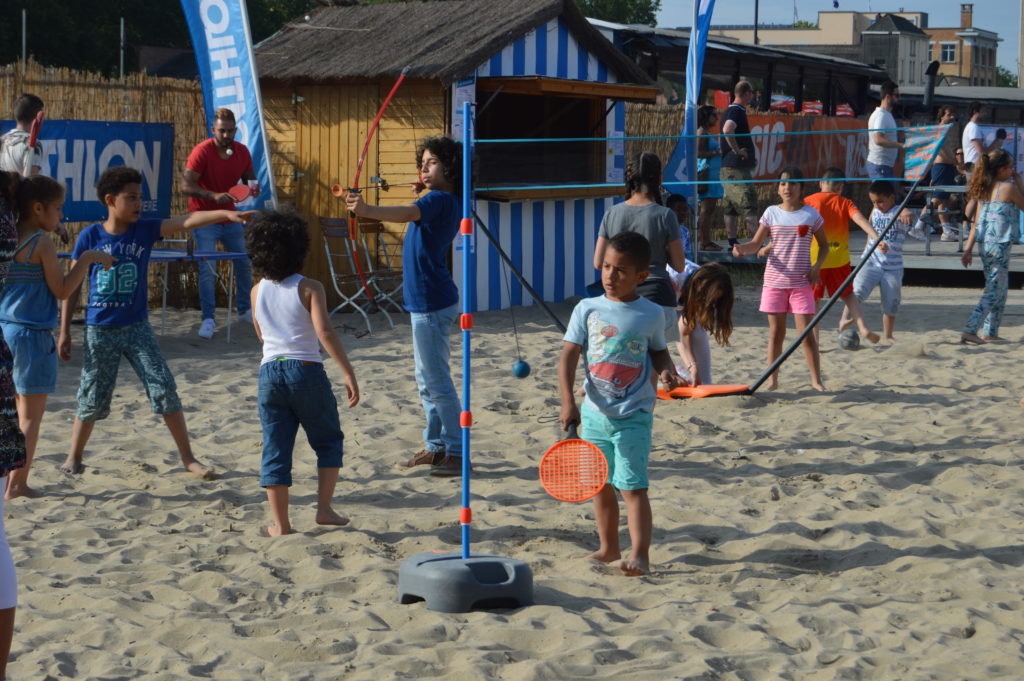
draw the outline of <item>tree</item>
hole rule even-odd
[[[661,0],[576,0],[577,5],[585,16],[612,22],[624,24],[643,24],[656,26],[657,14],[661,7]]]
[[[819,28],[819,24],[808,21],[802,20],[797,20],[792,25],[793,28],[798,28],[815,29]]]
[[[1007,69],[1001,66],[997,66],[996,71],[996,87],[1007,87],[1014,88],[1018,87],[1018,80],[1017,76]]]

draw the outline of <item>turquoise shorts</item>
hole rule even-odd
[[[638,411],[625,418],[611,419],[585,401],[582,410],[582,438],[598,446],[604,454],[609,466],[608,483],[620,490],[641,490],[650,487],[647,473],[652,441],[653,412]]]
[[[15,323],[1,323],[3,336],[14,356],[13,378],[16,391],[21,395],[52,394],[56,388],[58,359],[53,335],[49,329],[34,329]]]

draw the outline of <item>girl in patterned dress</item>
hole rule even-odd
[[[968,320],[961,335],[961,343],[983,344],[987,342],[1005,340],[998,335],[1001,318],[1007,297],[1009,276],[1009,262],[1011,247],[1019,238],[1019,210],[1024,207],[1024,183],[1015,171],[1011,155],[1003,149],[995,149],[979,157],[968,187],[968,197],[981,203],[962,254],[962,265],[969,267],[973,259],[973,247],[978,242],[986,283],[981,298]],[[983,321],[983,335],[977,335]]]
[[[15,393],[12,376],[12,355],[0,332],[0,478],[5,478],[10,471],[25,465],[26,455],[24,437],[18,425]],[[4,526],[3,502],[0,498],[0,678],[4,678],[13,632],[16,602],[16,581],[13,561]],[[20,178],[18,173],[0,171],[0,290],[3,286],[17,245],[17,231],[11,208],[14,204],[16,191]]]

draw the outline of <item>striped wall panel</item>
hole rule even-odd
[[[605,64],[580,46],[562,19],[558,17],[510,44],[479,67],[476,72],[477,77],[541,75],[550,77],[601,82],[617,82],[615,74],[609,71]]]
[[[605,211],[622,198],[616,197],[505,203],[478,201],[476,207],[477,214],[525,278],[545,301],[558,302],[574,296],[584,296],[586,287],[600,277],[591,264],[599,225]],[[476,231],[474,257],[476,272],[474,291],[476,310],[501,310],[513,305],[531,305],[535,303],[522,287],[483,234]],[[462,260],[461,239],[457,239],[453,262],[455,281],[462,289]]]

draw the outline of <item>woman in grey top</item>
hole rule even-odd
[[[648,278],[637,289],[639,294],[664,308],[666,329],[674,325],[676,318],[676,295],[666,270],[666,263],[677,271],[685,270],[685,257],[677,218],[671,210],[661,204],[661,188],[662,166],[660,159],[653,152],[642,152],[626,166],[626,200],[615,205],[604,214],[595,248],[594,268],[601,270],[608,240],[616,234],[625,231],[634,231],[646,237],[650,243],[652,254]]]

